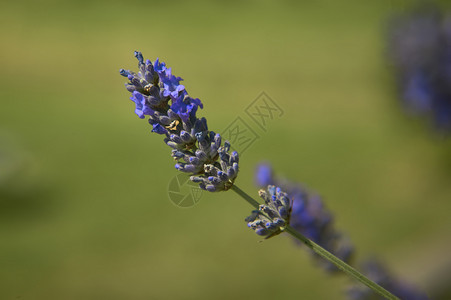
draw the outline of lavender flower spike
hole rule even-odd
[[[399,94],[407,108],[413,113],[432,117],[438,129],[449,134],[451,130],[451,15],[442,13],[439,8],[423,0],[421,5],[412,11],[396,17],[391,24],[388,40],[388,50],[391,61],[395,68],[399,89]]]
[[[226,141],[221,147],[221,136],[208,129],[206,118],[197,118],[196,114],[199,108],[203,108],[202,102],[198,99],[191,98],[185,88],[180,82],[182,78],[174,76],[171,69],[157,59],[154,64],[149,60],[144,61],[142,53],[135,51],[135,56],[138,61],[138,74],[132,71],[121,69],[119,73],[130,81],[126,84],[126,89],[133,94],[130,99],[135,103],[135,112],[141,120],[148,116],[148,121],[152,128],[152,132],[165,136],[164,141],[172,150],[172,156],[176,162],[175,168],[183,172],[191,174],[190,180],[197,182],[202,189],[213,192],[227,190],[232,187],[238,173],[238,152],[230,152],[230,143]]]
[[[265,204],[260,205],[258,210],[254,210],[250,216],[244,220],[248,223],[248,227],[252,228],[259,235],[266,236],[266,239],[274,236],[283,232],[285,226],[289,224],[291,211],[291,201],[286,193],[279,188],[272,185],[269,185],[266,190],[262,189],[259,191],[259,195],[265,202]]]

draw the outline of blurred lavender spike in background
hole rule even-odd
[[[422,114],[432,117],[438,129],[445,132],[451,132],[451,15],[446,15],[433,5],[424,3],[414,11],[395,17],[390,25],[388,44],[389,57],[396,70],[399,93],[408,110],[417,114]]]
[[[292,208],[290,222],[289,224],[295,229],[310,239],[338,257],[348,263],[352,259],[353,247],[348,239],[334,228],[332,215],[324,206],[322,201],[319,196],[312,195],[299,185],[273,175],[273,171],[270,165],[266,163],[262,163],[257,166],[255,174],[255,182],[257,186],[261,187],[268,184],[276,185],[286,192],[292,203]],[[318,258],[318,262],[322,264],[327,270],[334,271],[338,270],[335,266]]]
[[[141,52],[135,51],[134,54],[138,61],[139,73],[127,70],[120,69],[119,73],[130,81],[126,85],[126,89],[133,94],[130,99],[135,103],[135,112],[141,120],[148,116],[148,122],[152,127],[151,131],[165,136],[164,141],[172,149],[172,156],[177,162],[174,167],[180,171],[191,174],[191,180],[199,184],[202,189],[213,192],[227,190],[233,185],[238,173],[238,152],[230,153],[230,145],[228,141],[224,141],[224,146],[220,146],[222,141],[220,135],[208,130],[206,118],[197,118],[196,114],[199,108],[203,109],[203,104],[199,99],[191,98],[188,94],[184,86],[179,83],[184,79],[172,75],[172,70],[157,59],[154,66],[150,60],[145,61]]]
[[[427,295],[418,290],[413,286],[398,279],[389,272],[381,262],[374,260],[368,260],[360,268],[362,272],[372,280],[385,288],[401,299],[412,300],[425,300],[429,299]],[[354,284],[347,292],[350,299],[357,300],[366,300],[379,299],[381,298],[368,288],[362,285]]]

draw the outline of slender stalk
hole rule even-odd
[[[260,204],[260,203],[255,200],[250,196],[242,190],[237,186],[235,184],[230,188],[233,190],[255,208],[258,209]]]
[[[285,229],[285,231],[302,242],[320,256],[327,260],[333,264],[338,268],[350,276],[368,287],[374,291],[387,299],[393,300],[400,299],[388,291],[359,272],[355,269],[320,246],[304,236],[292,227],[288,225]],[[259,203],[241,189],[234,184],[231,189],[235,191],[239,195],[255,208],[258,209]]]

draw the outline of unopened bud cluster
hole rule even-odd
[[[291,202],[287,194],[278,187],[271,185],[269,185],[266,190],[262,189],[259,192],[259,196],[264,200],[265,204],[261,204],[258,210],[254,210],[250,216],[245,219],[248,223],[248,227],[253,229],[258,235],[265,236],[268,238],[283,232],[285,226],[289,224],[289,222],[291,211]]]

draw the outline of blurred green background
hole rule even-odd
[[[133,50],[139,50],[152,61],[159,56],[182,78],[190,94],[201,99],[205,106],[199,115],[207,117],[211,129],[219,131],[244,112],[245,107],[264,90],[285,112],[284,116],[270,123],[267,132],[255,130],[262,137],[241,156],[241,172],[237,182],[241,188],[256,195],[253,179],[254,165],[261,160],[271,161],[277,172],[303,183],[322,195],[327,205],[335,214],[337,227],[349,234],[357,249],[357,260],[376,254],[386,261],[394,273],[428,291],[433,289],[445,267],[449,267],[451,188],[451,140],[434,133],[428,122],[405,115],[397,100],[391,70],[384,58],[384,34],[386,17],[407,7],[404,1],[283,1],[122,1],[11,1],[0,4],[2,46],[0,50],[0,96],[0,285],[0,299],[293,299],[344,299],[343,290],[350,280],[344,276],[329,276],[311,262],[308,252],[295,246],[287,236],[281,236],[264,242],[245,226],[244,220],[251,208],[232,192],[203,195],[199,204],[190,209],[179,209],[168,200],[167,184],[177,174],[168,150],[160,136],[150,133],[149,125],[133,113],[134,107],[124,86],[125,79],[117,74],[120,68],[137,70]]]

